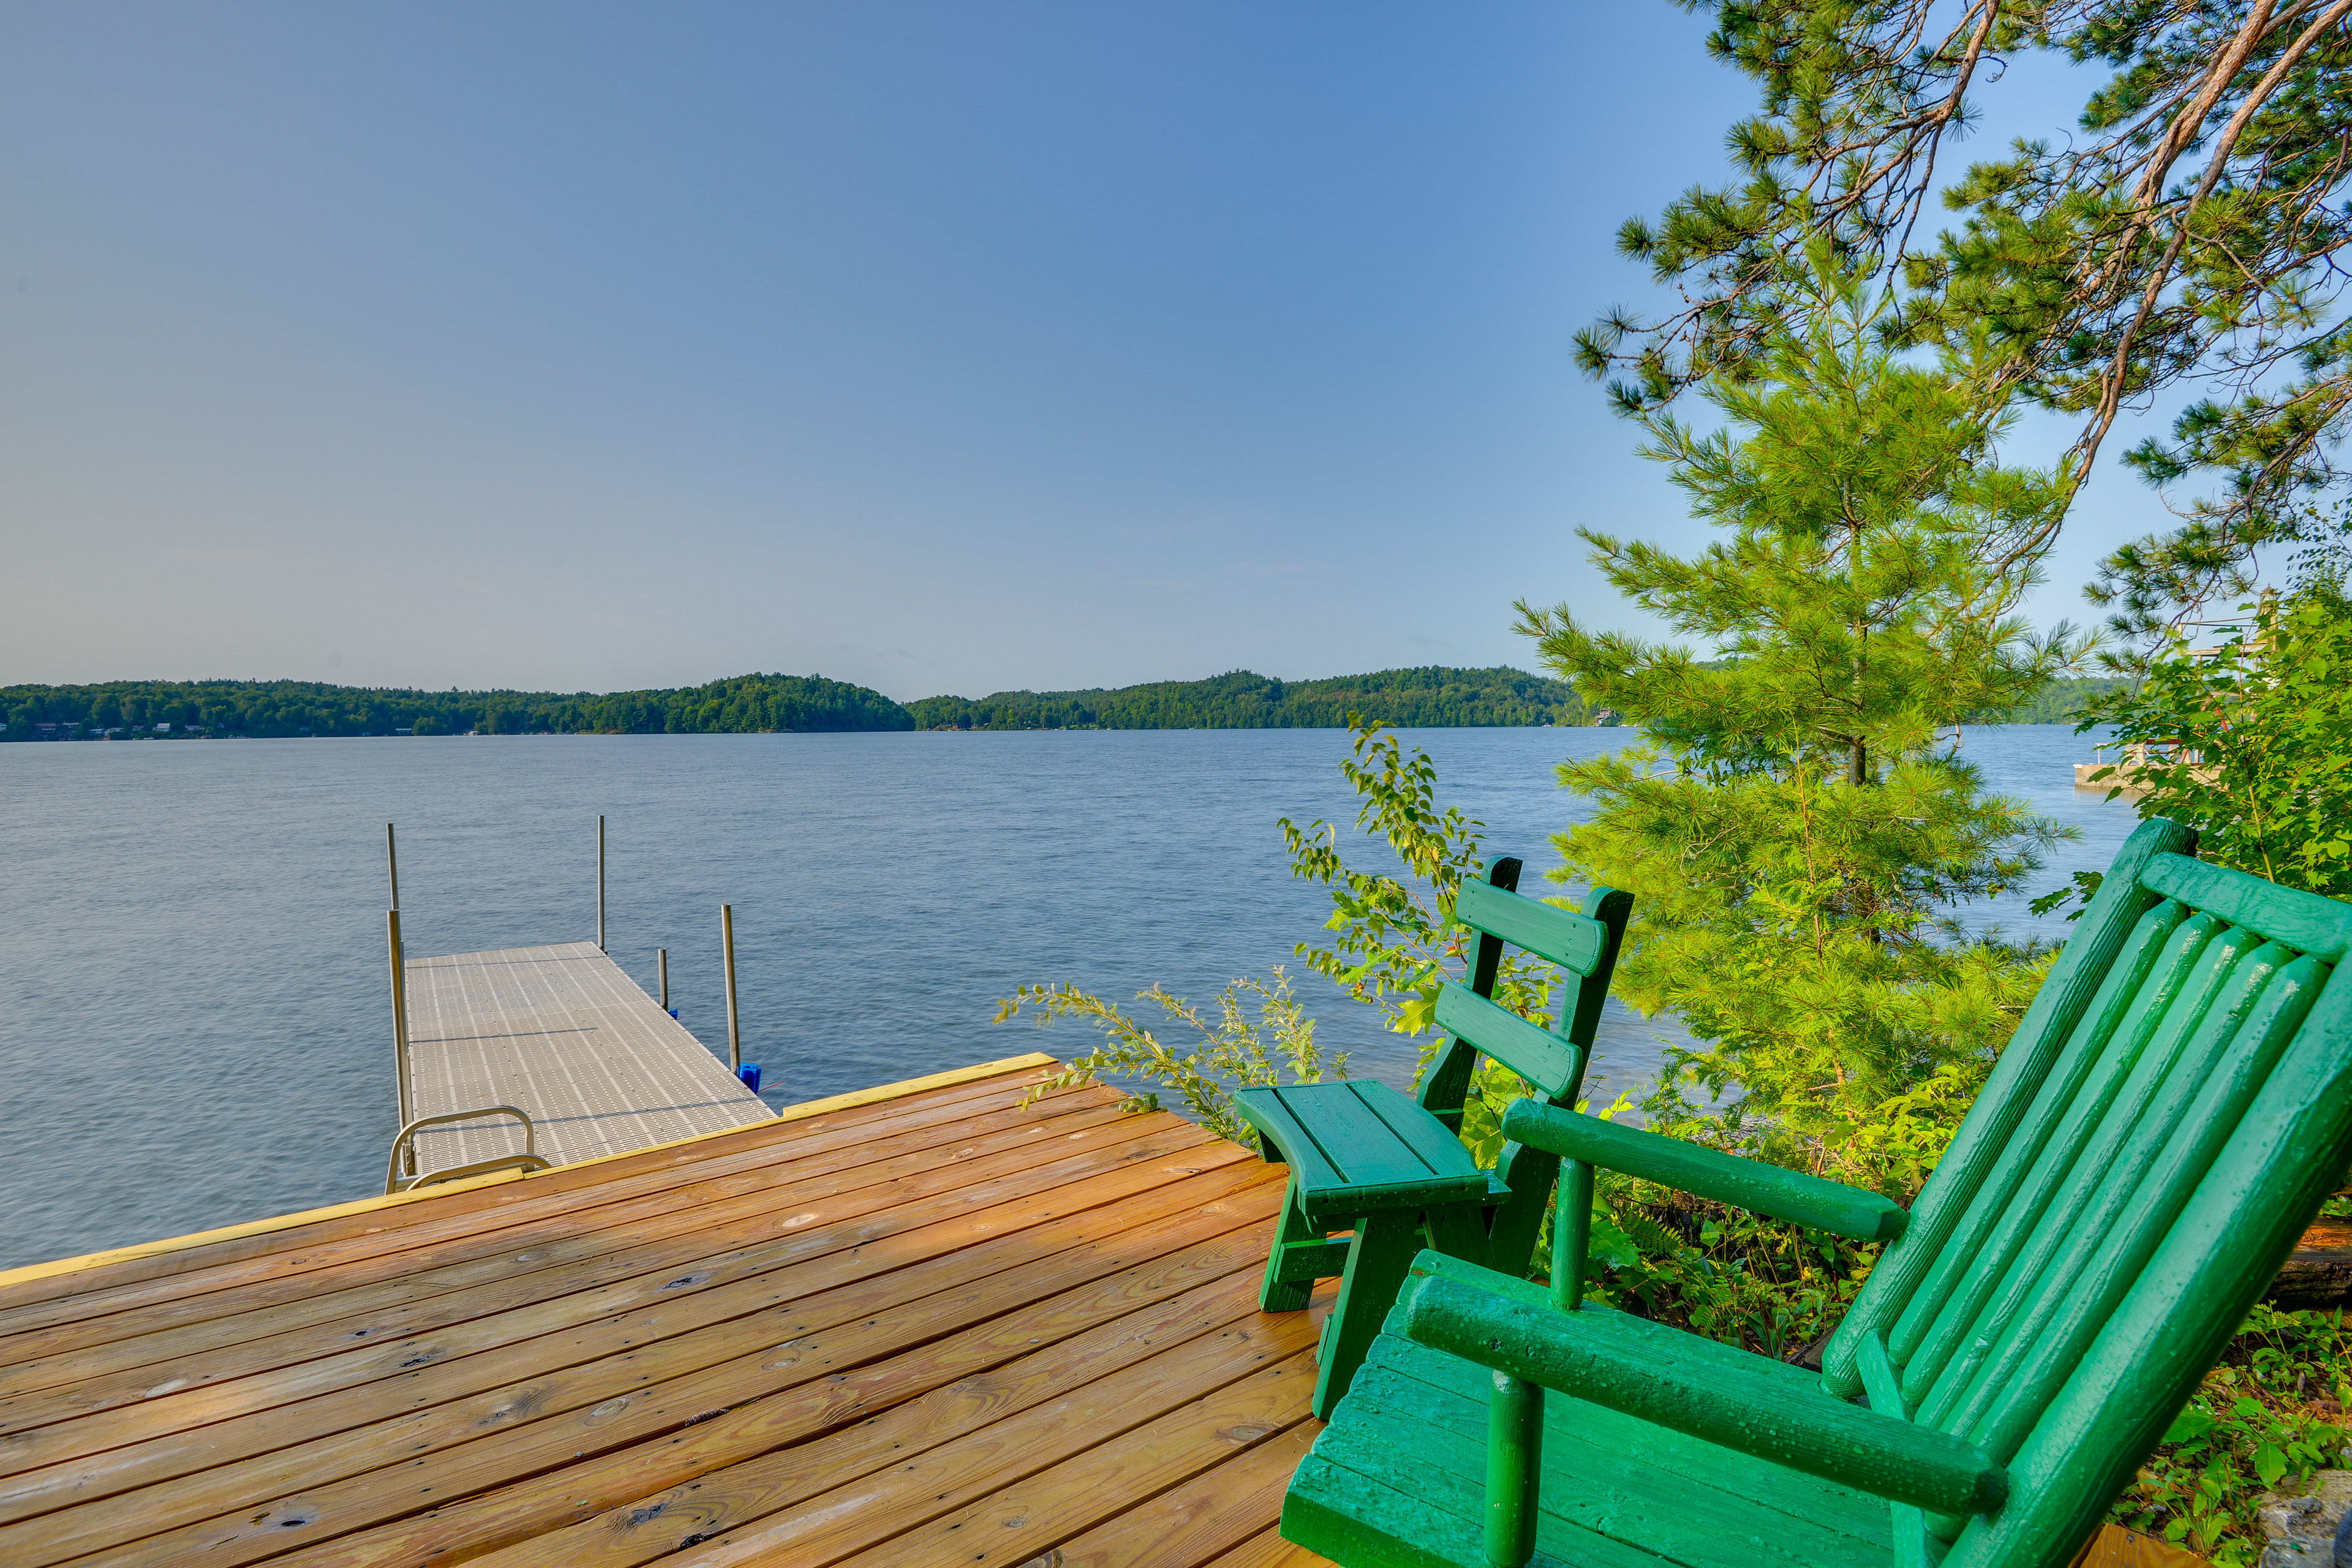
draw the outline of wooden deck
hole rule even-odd
[[[1281,1171],[1168,1113],[1126,1114],[1101,1088],[1018,1104],[1048,1060],[1033,1056],[787,1110],[778,1118],[679,1143],[520,1177],[512,1173],[0,1275],[0,1563],[10,1564],[565,1565],[678,1564],[887,1568],[1297,1568],[1320,1562],[1273,1535],[1284,1485],[1312,1437],[1314,1312],[1260,1314],[1255,1294],[1283,1187]]]
[[[414,1118],[508,1103],[527,1112],[535,1124],[539,1152],[561,1165],[770,1119],[771,1111],[698,1039],[671,1017],[592,942],[415,959],[405,963]],[[416,1136],[417,1171],[425,1173],[522,1151],[522,1131],[509,1117],[423,1130]]]

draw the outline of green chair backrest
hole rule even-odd
[[[1458,1041],[1503,1063],[1551,1101],[1572,1104],[1580,1084],[1631,906],[1631,894],[1604,888],[1592,889],[1580,913],[1519,894],[1515,890],[1522,862],[1507,857],[1494,861],[1484,880],[1465,880],[1457,890],[1454,920],[1479,933],[1467,985],[1447,982],[1437,1002],[1436,1023]],[[1547,1030],[1489,1001],[1506,943],[1554,963],[1565,972],[1557,1027]]]
[[[2110,870],[1915,1207],[1906,1231],[1881,1258],[1825,1352],[1825,1384],[1843,1397],[1860,1393],[1865,1339],[1883,1344],[1911,1419],[1967,1439],[2011,1470],[2011,1500],[1995,1515],[1938,1531],[1961,1537],[1948,1565],[2035,1563],[2102,1510],[2144,1459],[2220,1352],[2352,1158],[2352,985],[2327,985],[2352,939],[2352,907],[2194,860],[2189,830],[2158,818],[2141,826]]]

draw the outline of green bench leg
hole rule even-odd
[[[1324,1327],[1318,1356],[1318,1373],[1312,1408],[1314,1415],[1326,1420],[1347,1391],[1400,1292],[1422,1243],[1423,1216],[1413,1210],[1394,1210],[1361,1218],[1336,1303]]]
[[[1303,1310],[1308,1304],[1314,1282],[1313,1279],[1297,1279],[1294,1270],[1285,1270],[1294,1244],[1320,1242],[1322,1233],[1308,1223],[1299,1205],[1295,1175],[1286,1186],[1282,1217],[1270,1251],[1260,1297],[1262,1310],[1270,1312]]]

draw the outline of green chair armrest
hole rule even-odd
[[[1884,1195],[1528,1100],[1509,1106],[1502,1121],[1505,1136],[1526,1145],[1784,1221],[1864,1241],[1892,1241],[1902,1234],[1908,1212]]]
[[[1555,1311],[1472,1283],[1481,1269],[1449,1262],[1408,1281],[1390,1324],[1408,1338],[1496,1371],[1683,1433],[1900,1503],[1956,1516],[1992,1511],[2007,1495],[2006,1471],[1962,1439],[1836,1399],[1814,1385],[1799,1385],[1768,1367],[1749,1369],[1712,1352],[1681,1349],[1646,1324],[1634,1331],[1611,1322],[1619,1314]]]

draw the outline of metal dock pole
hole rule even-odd
[[[722,904],[722,940],[725,966],[725,978],[730,1068],[740,1072],[742,1064],[738,1011],[734,936],[730,904]]]
[[[601,952],[605,949],[605,818],[600,813],[597,818],[597,860],[596,881],[597,903],[597,944]]]
[[[395,840],[394,823],[387,822],[385,838],[390,895],[390,908],[395,911],[399,909]]]
[[[394,1016],[394,1032],[398,1124],[404,1129],[413,1118],[413,1100],[410,1079],[410,1057],[404,974],[404,958],[399,913],[396,908],[388,911],[387,923],[392,998]],[[415,1172],[413,1142],[407,1154],[408,1174]]]
[[[668,965],[667,949],[661,947],[657,952],[657,966],[659,980],[660,1005],[666,1012],[669,1011]]]

